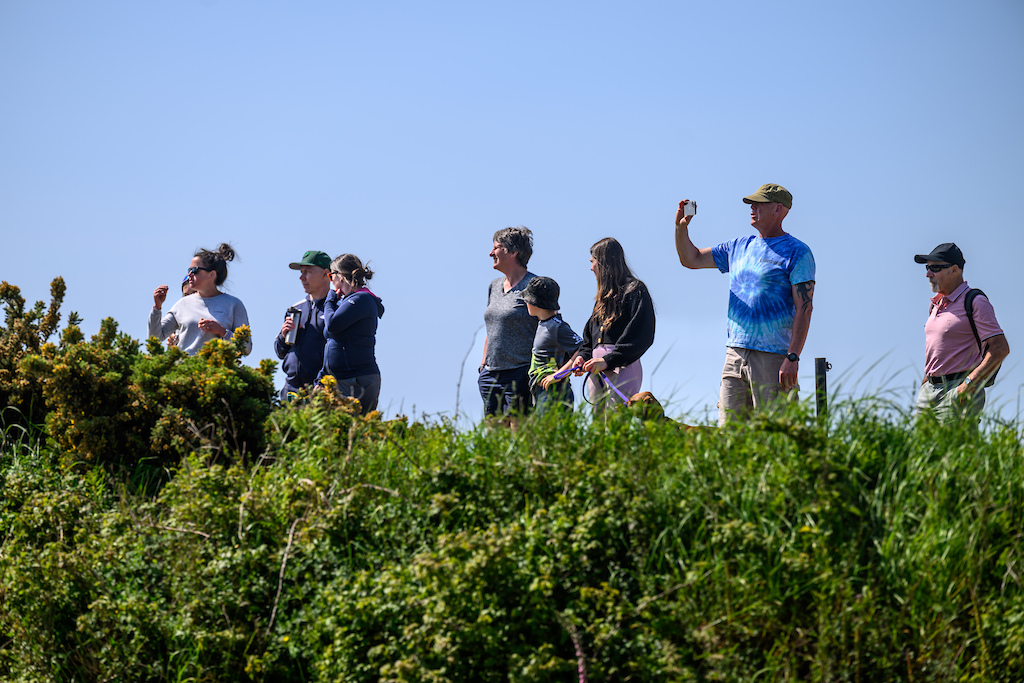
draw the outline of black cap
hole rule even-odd
[[[915,255],[914,259],[916,263],[924,264],[928,261],[939,261],[953,264],[963,269],[965,264],[965,260],[961,251],[955,243],[944,243],[937,246],[930,254],[922,255]]]
[[[538,308],[557,311],[559,309],[558,300],[560,289],[556,281],[549,277],[539,276],[531,279],[523,291],[522,297],[524,301]]]

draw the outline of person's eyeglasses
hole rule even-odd
[[[207,268],[194,266],[187,270],[188,275],[196,275],[199,271],[212,272],[216,269],[211,268]]]
[[[943,270],[953,266],[954,264],[929,264],[925,266],[926,270],[935,273],[941,272]]]

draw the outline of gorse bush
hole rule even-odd
[[[37,385],[19,371],[19,363],[26,355],[39,352],[42,346],[57,330],[60,320],[60,309],[66,288],[63,278],[57,277],[51,284],[51,302],[44,312],[44,303],[38,300],[32,309],[27,310],[19,288],[4,281],[0,285],[0,297],[5,309],[5,324],[0,329],[0,408],[4,411],[0,417],[0,424],[22,423],[33,424],[41,423],[45,414],[41,393]],[[75,325],[78,320],[76,313],[70,315],[70,324]]]
[[[41,448],[5,456],[1,495],[6,533],[0,556],[0,680],[421,681],[615,681],[746,680],[891,681],[1018,680],[1022,671],[1024,607],[1019,576],[1024,483],[1020,435],[1011,425],[965,432],[848,407],[827,437],[801,409],[726,428],[682,431],[669,422],[644,422],[624,413],[593,422],[584,416],[555,414],[523,421],[515,431],[486,425],[461,433],[448,424],[384,422],[321,393],[303,405],[288,404],[269,414],[261,458],[211,464],[195,454],[154,497],[130,493],[95,467],[61,470]]]
[[[271,409],[273,362],[264,360],[259,369],[244,367],[238,360],[249,337],[248,328],[241,328],[230,342],[212,340],[193,358],[174,347],[166,351],[156,340],[150,340],[147,354],[140,353],[138,341],[117,332],[116,322],[108,318],[101,323],[100,331],[87,342],[74,324],[65,329],[60,346],[45,343],[38,353],[23,358],[19,366],[21,374],[40,389],[46,409],[45,430],[54,445],[62,451],[67,464],[79,462],[131,469],[140,463],[161,467],[173,466],[183,455],[199,449],[214,461],[219,457],[244,457],[263,450],[263,423]]]

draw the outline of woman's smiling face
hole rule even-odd
[[[493,261],[493,268],[507,274],[511,269],[515,268],[517,261],[516,259],[517,255],[515,252],[509,252],[504,246],[494,241],[492,249],[489,254]]]

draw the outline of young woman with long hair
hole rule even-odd
[[[655,312],[653,302],[645,284],[634,276],[627,263],[620,243],[610,236],[595,243],[590,250],[591,268],[597,281],[597,291],[593,312],[585,327],[582,346],[568,365],[573,368],[576,375],[589,374],[586,389],[590,401],[598,411],[603,410],[608,401],[621,402],[614,390],[599,376],[602,371],[617,389],[628,397],[640,391],[643,373],[640,358],[653,343],[655,331]]]

